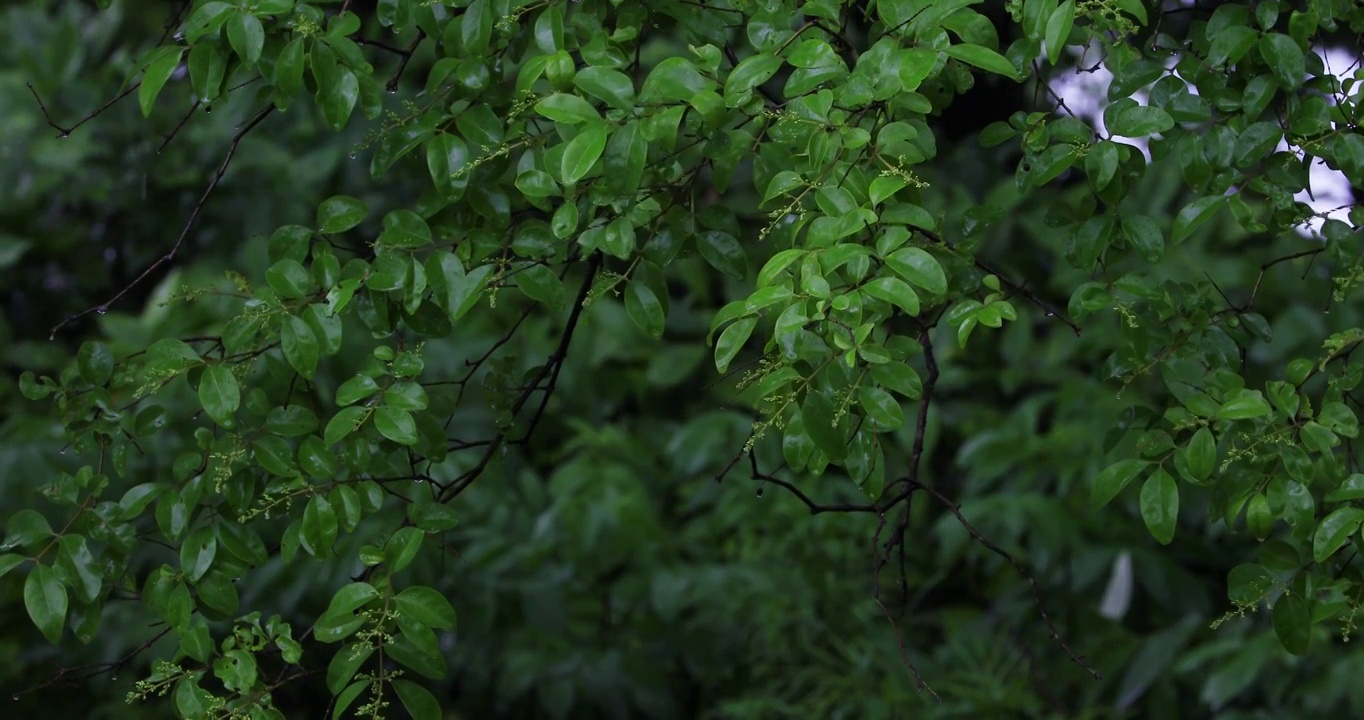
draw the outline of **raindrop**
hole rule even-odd
[[[70,132],[68,131],[64,131],[57,137],[60,139],[65,139],[70,137]]]
[[[756,497],[760,498],[763,497],[764,491],[765,490],[761,487],[757,489],[756,493]]]
[[[99,315],[103,315],[107,313],[107,306],[100,305],[94,311]]]
[[[1046,317],[1055,317],[1055,313],[1050,311],[1046,312]]]
[[[20,695],[16,693],[16,694],[12,695],[12,700],[16,702],[20,700]]]
[[[423,484],[424,480],[421,478],[416,478],[415,477],[414,482],[418,484]]]
[[[63,449],[59,450],[59,455],[64,455],[66,454],[66,450],[64,447]]]
[[[110,679],[112,683],[113,682],[118,680],[118,676],[116,675],[111,675]]]
[[[211,106],[207,105],[205,105],[204,109],[205,113],[210,113],[213,111],[212,110]]]
[[[389,87],[387,90],[388,94],[392,95],[396,95],[397,93],[397,88],[395,87]]]

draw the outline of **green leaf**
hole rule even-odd
[[[1153,219],[1146,215],[1140,214],[1128,214],[1122,216],[1121,226],[1131,245],[1147,262],[1154,263],[1159,261],[1164,253],[1164,242],[1163,235]]]
[[[373,646],[363,643],[345,645],[335,653],[329,664],[326,676],[326,685],[329,691],[335,694],[339,693],[351,680],[359,669],[372,655],[375,649]]]
[[[303,76],[306,63],[305,52],[305,40],[300,37],[292,40],[282,49],[275,62],[273,82],[276,88],[276,102],[282,106],[286,105],[288,101],[299,93],[303,87]]]
[[[1312,617],[1306,602],[1300,595],[1285,593],[1276,602],[1272,610],[1272,622],[1276,635],[1285,649],[1291,654],[1301,656],[1306,654],[1310,645],[1312,626]]]
[[[442,132],[432,135],[426,146],[426,159],[428,170],[438,190],[450,200],[456,200],[462,197],[468,185],[472,158],[466,143],[460,138],[452,134]]]
[[[1305,54],[1297,42],[1290,37],[1280,33],[1267,33],[1260,41],[1258,47],[1261,56],[1282,87],[1288,90],[1295,90],[1302,85],[1306,74]]]
[[[429,690],[409,680],[399,679],[393,681],[393,687],[412,720],[439,720],[443,717],[439,702]]]
[[[561,181],[568,185],[576,183],[588,174],[601,156],[606,146],[608,130],[605,124],[597,123],[588,126],[565,145],[561,161]]]
[[[1172,242],[1177,244],[1188,238],[1195,230],[1206,222],[1222,208],[1226,201],[1226,197],[1220,195],[1200,198],[1190,203],[1180,210],[1174,221],[1172,232]]]
[[[1072,29],[1075,13],[1075,0],[1064,0],[1050,15],[1047,21],[1045,32],[1045,41],[1049,63],[1055,66],[1059,60],[1067,39]]]
[[[664,332],[665,315],[662,305],[653,291],[644,283],[636,279],[629,282],[626,288],[625,297],[625,304],[627,312],[632,320],[647,334],[654,338],[660,338]]]
[[[325,118],[334,130],[341,130],[346,124],[359,97],[360,84],[353,72],[347,68],[339,68],[331,82],[321,85],[318,90],[318,102]]]
[[[1123,459],[1111,465],[1099,474],[1095,481],[1092,493],[1092,506],[1096,508],[1104,506],[1119,494],[1133,479],[1150,465],[1148,461],[1136,459]]]
[[[333,596],[327,608],[327,614],[351,613],[379,597],[379,593],[370,583],[360,582],[354,582],[340,588]]]
[[[96,341],[87,341],[81,345],[77,355],[77,367],[82,377],[88,382],[97,386],[105,384],[112,375],[114,367],[114,358],[107,344]]]
[[[696,246],[702,257],[713,267],[731,278],[742,280],[747,276],[747,256],[738,240],[726,232],[715,230],[710,230],[696,234]]]
[[[1216,442],[1212,432],[1208,427],[1204,426],[1195,433],[1189,442],[1186,459],[1188,472],[1197,480],[1205,480],[1209,478],[1214,469],[1216,460]]]
[[[1173,539],[1178,518],[1179,502],[1178,488],[1172,476],[1162,468],[1157,468],[1143,485],[1140,495],[1140,507],[1143,520],[1154,538],[1162,544],[1169,544]]]
[[[332,714],[332,720],[341,720],[346,714],[351,704],[373,683],[373,679],[366,679],[352,683],[337,694],[334,708]]]
[[[37,564],[25,580],[23,591],[24,604],[30,618],[45,638],[54,645],[60,643],[68,609],[68,598],[66,590],[50,566]]]
[[[320,232],[331,234],[340,233],[355,227],[366,217],[367,210],[363,201],[353,197],[337,195],[324,200],[318,207],[316,221]]]
[[[807,392],[802,408],[802,416],[804,420],[804,429],[819,450],[832,461],[841,461],[847,454],[847,436],[844,430],[836,420],[836,411],[834,402],[826,395],[813,389]]]
[[[920,312],[920,302],[918,296],[908,284],[898,278],[890,277],[879,277],[862,287],[863,292],[871,296],[885,301],[900,308],[911,317],[918,316]]]
[[[386,391],[384,395],[385,405],[412,412],[423,410],[429,406],[429,397],[422,385],[412,380],[401,380],[392,384]]]
[[[539,101],[534,108],[537,113],[553,121],[568,124],[578,124],[588,122],[600,123],[602,117],[595,108],[586,100],[579,96],[563,93],[554,93]]]
[[[691,61],[682,57],[670,57],[658,63],[650,72],[641,87],[638,100],[643,103],[687,103],[700,92],[710,88],[714,84],[702,75]]]
[[[757,54],[744,59],[733,69],[726,80],[723,93],[728,107],[736,107],[747,98],[752,90],[772,78],[783,64],[782,58],[769,54]]]
[[[380,407],[375,410],[374,420],[376,429],[386,438],[401,445],[414,445],[418,440],[416,424],[410,412],[390,407]]]
[[[15,554],[0,555],[0,577],[3,577],[16,567],[17,567],[29,558]]]
[[[300,540],[305,550],[315,557],[326,557],[336,540],[338,531],[338,522],[334,509],[325,495],[320,493],[312,496],[305,508],[300,529]]]
[[[142,82],[138,89],[139,104],[144,117],[148,117],[161,90],[179,65],[185,49],[178,47],[161,47],[152,52],[149,59],[145,64]]]
[[[188,534],[182,543],[180,551],[181,568],[190,582],[197,583],[207,572],[211,566],[216,556],[217,546],[217,540],[212,526],[200,526]]]
[[[891,362],[877,365],[871,368],[870,375],[872,379],[908,399],[914,400],[920,398],[922,394],[922,382],[917,372],[911,366],[895,362]]]
[[[589,66],[579,70],[574,79],[574,84],[588,94],[620,110],[629,111],[634,110],[634,86],[629,76],[616,70],[595,66]]]
[[[528,297],[541,303],[554,310],[558,310],[563,307],[565,300],[565,292],[563,282],[556,273],[547,266],[536,264],[532,264],[517,272],[513,277],[516,284]]]
[[[83,535],[69,533],[63,535],[59,542],[60,548],[54,568],[64,585],[71,588],[80,602],[88,605],[96,602],[103,586],[103,575],[104,569],[97,561]]]
[[[897,274],[909,282],[934,295],[945,295],[947,291],[947,281],[942,267],[935,258],[926,251],[915,247],[906,247],[895,251],[885,258],[886,264]]]
[[[612,133],[606,146],[603,162],[603,178],[608,188],[618,194],[633,197],[640,188],[648,154],[648,147],[639,121],[631,121]],[[576,214],[576,206],[568,202],[563,208],[572,208]]]
[[[234,415],[240,405],[240,388],[237,380],[231,371],[222,363],[216,363],[206,367],[200,381],[198,392],[200,403],[210,418],[221,427],[228,428],[235,427]]]
[[[1251,419],[1265,416],[1272,412],[1271,407],[1259,391],[1243,391],[1222,404],[1217,412],[1217,417],[1224,419],[1233,420]]]
[[[445,596],[430,587],[420,586],[414,586],[404,589],[393,598],[398,611],[425,626],[441,629],[454,629],[456,620],[455,611]]]
[[[757,317],[745,317],[728,326],[721,334],[716,343],[715,356],[716,369],[721,374],[725,373],[733,359],[744,346],[756,325]]]
[[[1283,138],[1284,133],[1277,123],[1266,121],[1255,123],[1246,128],[1237,138],[1232,160],[1237,167],[1247,167],[1262,161],[1270,155]]]
[[[1018,69],[1007,59],[993,50],[975,44],[961,44],[949,46],[943,50],[949,57],[990,72],[1015,80],[1020,80]]]
[[[360,401],[378,392],[379,387],[375,380],[367,375],[358,374],[341,384],[337,389],[335,396],[335,402],[340,406],[347,406]]]
[[[317,338],[311,327],[301,318],[291,315],[285,318],[281,330],[281,347],[286,360],[303,377],[312,379],[316,371],[320,356],[320,351]]]
[[[372,412],[371,408],[355,406],[343,408],[337,412],[327,424],[323,434],[324,443],[329,446],[333,445],[341,441],[359,428]]]
[[[1104,116],[1105,124],[1110,134],[1134,138],[1142,138],[1153,134],[1167,132],[1175,126],[1173,117],[1161,108],[1149,105],[1144,106],[1137,104],[1135,100],[1125,98],[1110,105],[1105,109]]]
[[[284,299],[296,299],[304,297],[312,289],[313,279],[311,275],[301,263],[291,258],[286,258],[280,260],[267,269],[266,276],[267,284]]]
[[[424,537],[424,533],[415,527],[403,527],[394,533],[385,545],[384,552],[385,561],[389,564],[389,569],[395,573],[403,569],[415,558],[421,547]]]
[[[426,221],[419,215],[407,209],[399,209],[388,213],[383,220],[383,229],[378,239],[378,245],[389,248],[409,250],[427,247],[433,243],[432,231]]]
[[[229,17],[228,13],[237,9],[227,2],[207,2],[196,9],[190,15],[186,22],[184,30],[185,40],[191,45],[197,45],[204,36],[217,32]]]
[[[1251,564],[1243,564],[1235,567],[1228,573],[1228,599],[1239,607],[1250,607],[1263,600],[1273,587],[1275,583],[1273,576],[1262,566]]]
[[[443,532],[454,528],[458,523],[458,517],[455,511],[447,505],[434,502],[408,504],[408,518],[417,528],[430,533]]]
[[[1249,27],[1242,25],[1225,27],[1212,34],[1207,57],[1208,65],[1215,67],[1222,67],[1237,64],[1246,53],[1255,45],[1260,36],[1256,31]]]
[[[1324,563],[1347,543],[1352,535],[1357,531],[1364,520],[1364,510],[1353,507],[1342,507],[1335,510],[1321,520],[1315,532],[1313,543],[1313,558],[1318,563]]]
[[[894,430],[903,426],[904,422],[903,410],[898,402],[887,392],[879,388],[863,385],[858,391],[859,401],[867,416],[876,422],[881,430]]]
[[[265,35],[263,25],[257,17],[243,12],[237,12],[230,17],[227,22],[227,33],[230,45],[246,67],[250,67],[255,65],[259,59],[264,45]]]

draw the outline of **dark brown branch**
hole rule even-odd
[[[54,338],[61,329],[75,321],[94,313],[104,313],[112,305],[149,277],[156,270],[172,261],[176,256],[189,234],[193,230],[206,203],[221,181],[245,136],[261,123],[274,109],[274,105],[269,105],[257,113],[233,136],[226,155],[209,183],[194,206],[186,223],[171,249],[155,261],[140,274],[103,304],[94,306],[67,318],[52,329],[50,337]]]
[[[400,79],[417,48],[422,41],[426,36],[424,31],[419,30],[417,35],[409,46],[406,51],[402,52],[402,58],[398,67],[386,86],[387,91],[391,93],[396,92]]]
[[[59,684],[75,685],[82,681],[105,674],[115,674],[138,655],[145,651],[170,632],[172,628],[168,626],[114,662],[92,664],[68,668],[58,667],[56,674],[43,683],[12,694],[15,701],[21,696]],[[67,675],[75,675],[68,679]]]
[[[1068,645],[1062,637],[1045,608],[1039,585],[1025,567],[1008,552],[982,535],[962,514],[958,505],[927,484],[915,482],[914,487],[927,493],[945,507],[976,542],[1006,560],[1029,583],[1038,612],[1050,632],[1052,637],[1072,661],[1084,669],[1095,679],[1101,679],[1100,675],[1084,661],[1084,657],[1076,654]]]
[[[57,130],[60,138],[66,138],[78,128],[97,117],[118,102],[132,93],[140,87],[140,81],[134,83],[121,93],[105,103],[68,128],[58,124],[53,120],[49,111],[43,102],[32,82],[26,82],[27,86],[38,105],[47,125]]]
[[[568,349],[580,320],[583,307],[602,262],[602,256],[599,251],[593,253],[589,262],[588,269],[574,303],[558,346],[512,404],[511,412],[514,417],[522,410],[534,392],[541,389],[544,393],[542,401],[526,432],[518,442],[526,442],[534,431],[557,382],[558,370],[567,357]],[[438,495],[437,502],[445,503],[455,498],[472,484],[481,474],[502,446],[508,442],[507,432],[500,432],[489,441],[486,450],[476,465],[458,477]],[[539,386],[548,376],[549,382],[543,389]]]

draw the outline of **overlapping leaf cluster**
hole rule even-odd
[[[1357,81],[1330,75],[1312,46],[1320,34],[1364,25],[1364,12],[1347,1],[1228,3],[1186,25],[1132,0],[1010,2],[1019,37],[1007,43],[972,1],[790,2],[382,0],[363,18],[343,2],[194,1],[175,35],[143,57],[138,101],[147,114],[181,67],[199,103],[249,91],[268,112],[313,104],[333,128],[385,114],[385,92],[403,73],[424,72],[424,90],[385,120],[367,148],[373,177],[423,165],[430,179],[416,199],[334,196],[318,203],[314,222],[275,230],[262,278],[234,277],[232,319],[193,337],[162,339],[128,353],[91,341],[60,377],[24,376],[24,394],[53,400],[78,451],[96,459],[48,487],[47,497],[67,509],[59,528],[34,509],[10,517],[0,571],[26,566],[25,607],[47,639],[93,641],[110,598],[131,593],[179,644],[136,694],[171,690],[180,715],[279,717],[270,696],[281,682],[256,670],[266,652],[293,666],[306,653],[293,627],[243,606],[234,582],[275,557],[359,565],[307,633],[330,649],[325,678],[337,711],[377,716],[394,696],[414,718],[440,717],[438,700],[404,672],[438,679],[445,671],[438,633],[456,625],[450,602],[433,588],[405,583],[402,571],[457,523],[459,494],[508,454],[533,441],[587,305],[618,295],[631,322],[659,339],[694,309],[672,306],[701,260],[708,283],[752,283],[702,323],[718,371],[743,374],[737,399],[756,410],[753,444],[775,438],[792,479],[844,473],[876,502],[900,503],[916,489],[934,383],[936,327],[958,346],[1020,317],[1020,300],[1048,307],[1010,267],[995,272],[924,170],[939,160],[932,120],[983,77],[1039,80],[1072,49],[1098,55],[1114,75],[1101,131],[1077,117],[1037,111],[986,127],[981,142],[1019,150],[1013,204],[1047,203],[1048,224],[1066,238],[1063,258],[1092,279],[1068,291],[1067,323],[1122,321],[1101,375],[1139,399],[1109,436],[1115,460],[1093,480],[1094,505],[1107,504],[1140,479],[1139,513],[1161,543],[1174,538],[1182,495],[1208,499],[1209,515],[1268,538],[1259,561],[1231,574],[1231,600],[1244,607],[1272,600],[1274,629],[1289,651],[1305,653],[1315,625],[1353,615],[1364,580],[1355,566],[1364,484],[1349,442],[1358,435],[1359,328],[1323,329],[1316,355],[1271,360],[1266,378],[1247,372],[1247,354],[1272,335],[1256,304],[1260,277],[1233,303],[1208,276],[1155,269],[1227,208],[1244,231],[1280,236],[1313,213],[1297,199],[1318,159],[1364,187]],[[497,342],[460,377],[430,370],[424,344],[505,319],[498,306],[518,309],[508,339],[528,316],[552,318],[563,338],[550,356],[496,364]],[[1264,270],[1315,259],[1331,269],[1342,303],[1360,279],[1356,212],[1327,221],[1306,251],[1265,259]],[[1168,157],[1193,196],[1169,219],[1128,199]],[[379,76],[366,47],[378,27],[411,44],[393,78]],[[148,542],[175,551],[141,576],[130,565]],[[340,383],[316,382],[326,364],[355,369]],[[896,434],[910,436],[909,453],[886,452]],[[482,384],[484,404],[468,401],[465,388]]]

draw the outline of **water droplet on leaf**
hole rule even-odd
[[[757,489],[756,493],[756,497],[760,498],[763,497],[764,493],[764,489],[760,487],[760,488]]]

